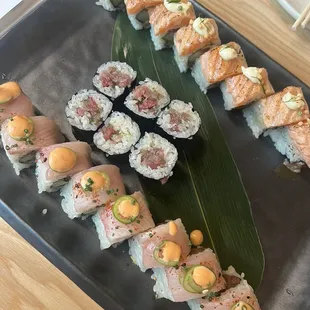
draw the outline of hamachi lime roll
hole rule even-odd
[[[223,275],[226,280],[227,284],[227,289],[219,294],[208,294],[203,298],[188,301],[188,304],[191,310],[233,310],[261,310],[260,306],[252,288],[242,276],[238,275],[234,268],[230,266],[227,271],[223,271]]]
[[[100,208],[96,214],[92,218],[96,228],[100,242],[100,249],[106,249],[112,246],[116,246],[123,241],[132,237],[155,226],[153,219],[148,207],[147,202],[141,192],[136,192],[131,195],[127,195],[120,197],[115,201],[105,205],[105,208]]]
[[[123,180],[118,167],[113,165],[99,165],[78,173],[73,176],[67,185],[63,187],[60,193],[63,198],[61,205],[63,209],[71,219],[84,215],[88,215],[95,212],[97,208],[103,206],[112,201],[116,200],[120,197],[125,195],[125,188]]]
[[[36,173],[39,193],[45,192],[53,192],[58,190],[66,184],[74,174],[92,167],[91,156],[91,148],[86,142],[68,142],[41,148],[36,154]]]
[[[175,302],[181,302],[186,301],[207,295],[211,293],[219,292],[226,288],[226,282],[222,274],[222,270],[219,262],[216,256],[211,249],[202,249],[202,251],[191,255],[181,262],[178,268],[157,268],[153,269],[154,273],[153,277],[156,282],[154,289],[157,298],[165,298]]]
[[[102,6],[105,10],[110,11],[122,10],[124,7],[124,0],[100,0],[95,3],[99,6]]]
[[[159,114],[162,108],[168,105],[170,101],[170,97],[167,91],[158,83],[147,78],[145,81],[140,82],[138,86],[128,95],[124,103],[126,107],[136,114],[143,117],[151,119],[152,118],[156,118]]]
[[[1,130],[1,138],[6,154],[11,162],[17,175],[19,175],[20,171],[35,164],[35,156],[37,151],[43,147],[44,147],[63,142],[64,138],[55,122],[44,116],[40,116],[28,117],[19,115],[8,118],[2,125]]]
[[[107,118],[111,111],[113,105],[111,101],[105,96],[93,90],[89,90],[83,89],[76,94],[72,96],[66,107],[65,112],[68,120],[71,125],[76,127],[82,130],[91,131],[95,131],[103,122]]]
[[[164,110],[160,114],[158,118],[157,123],[165,132],[174,137],[179,138],[189,138],[195,135],[199,129],[201,123],[201,119],[197,111],[193,111],[193,107],[191,103],[186,103],[182,101],[178,100],[173,100],[169,106]]]
[[[96,133],[94,135],[93,139],[96,146],[105,153],[111,155],[122,154],[126,153],[130,150],[132,146],[136,144],[140,137],[140,130],[138,124],[132,120],[129,116],[121,112],[114,111],[111,115],[104,123],[104,126]]]
[[[157,226],[136,236],[129,240],[129,253],[132,259],[142,272],[152,268],[162,267],[177,266],[181,261],[185,260],[190,251],[190,241],[181,219],[176,219],[176,220]]]
[[[122,62],[117,62],[112,61],[101,65],[97,70],[97,72],[93,79],[93,84],[97,89],[99,91],[109,97],[114,99],[120,96],[124,93],[125,89],[131,86],[132,82],[136,79],[137,73],[135,70],[126,63]]]

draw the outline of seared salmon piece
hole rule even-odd
[[[242,74],[237,75],[226,79],[221,85],[221,89],[223,94],[225,105],[225,110],[230,110],[236,108],[242,107],[252,102],[257,101],[273,94],[274,94],[274,90],[269,80],[267,70],[263,68],[259,68],[258,70],[262,78],[258,82],[260,83],[255,83],[249,79],[246,75]]]
[[[126,4],[126,6],[127,14],[131,15],[133,14],[137,14],[143,10],[163,3],[163,0],[127,0],[125,4]]]

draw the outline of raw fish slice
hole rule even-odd
[[[127,0],[126,2],[126,6],[127,14],[137,14],[143,10],[160,4],[163,3],[163,0]]]

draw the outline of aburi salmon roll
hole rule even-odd
[[[228,78],[232,76],[237,75],[242,73],[241,67],[248,67],[243,53],[241,48],[236,42],[231,42],[226,44],[216,47],[205,53],[197,59],[192,69],[192,75],[199,86],[202,92],[206,93],[211,86],[223,81]]]
[[[156,118],[159,114],[162,108],[168,105],[170,101],[170,97],[168,93],[163,86],[158,83],[147,78],[146,80],[141,82],[134,89],[127,97],[124,103],[129,110],[140,116],[147,118]]]
[[[221,44],[221,41],[219,37],[218,28],[216,23],[213,19],[209,18],[203,18],[199,17],[194,20],[190,21],[189,25],[182,27],[175,33],[174,38],[174,56],[179,68],[180,72],[186,72],[188,67],[190,67],[194,64],[195,60],[208,50],[213,47]]]
[[[97,89],[99,91],[109,97],[114,99],[122,95],[127,87],[130,87],[132,83],[136,78],[137,72],[132,69],[127,63],[115,61],[117,62],[112,61],[102,65],[98,68],[97,72],[93,79],[93,84]]]
[[[145,137],[144,135],[137,144],[133,147],[129,156],[129,160],[130,166],[136,170],[139,173],[148,178],[159,180],[164,184],[173,173],[172,170],[176,163],[178,156],[177,150],[174,145],[169,142],[169,141],[154,133],[145,133]]]
[[[157,268],[153,269],[154,274],[152,278],[156,281],[154,289],[157,298],[165,298],[175,302],[183,302],[202,297],[207,294],[219,292],[226,288],[226,282],[222,274],[222,270],[219,262],[216,256],[211,249],[204,249],[197,253],[189,255],[177,268],[172,267],[168,268]]]
[[[35,156],[37,151],[43,147],[44,147],[63,142],[64,138],[55,122],[44,116],[25,117],[27,116],[16,115],[8,119],[2,124],[1,133],[2,142],[7,156],[11,162],[17,175],[19,175],[21,170],[28,168],[35,164]]]
[[[63,198],[61,204],[63,209],[71,219],[92,213],[99,207],[104,206],[108,203],[116,200],[120,197],[125,195],[125,188],[119,168],[113,165],[99,165],[78,173],[73,176],[67,185],[63,187],[60,193]]]
[[[161,112],[157,120],[157,124],[167,133],[172,136],[178,138],[189,138],[195,135],[199,129],[201,123],[201,119],[199,115],[196,111],[193,111],[193,107],[191,103],[186,103],[182,101],[178,100],[173,100],[167,108]]]
[[[177,266],[180,262],[185,260],[191,250],[190,241],[181,219],[177,219],[167,223],[159,225],[154,228],[137,235],[129,240],[129,254],[134,262],[139,267],[142,272],[144,272],[148,269],[162,267]]]
[[[227,78],[220,86],[223,95],[224,101],[224,106],[226,110],[231,110],[237,108],[244,107],[244,106],[274,94],[274,90],[269,80],[267,70],[263,68],[250,67],[246,68],[241,66],[242,74]]]
[[[144,28],[149,28],[150,24],[149,23],[149,17],[148,8],[150,8],[163,3],[163,0],[126,0],[125,4],[126,6],[126,10],[130,21],[135,30],[140,30]]]
[[[257,102],[243,110],[243,113],[248,125],[252,131],[254,136],[258,138],[263,131],[267,129],[285,126],[306,120],[309,116],[309,109],[305,99],[301,88],[290,86],[277,93]]]
[[[121,112],[113,112],[109,118],[105,121],[104,126],[100,128],[98,132],[94,134],[94,144],[101,150],[106,153],[110,155],[123,154],[128,152],[131,148],[131,147],[137,143],[140,137],[140,130],[138,124],[132,120],[129,116]]]
[[[105,96],[93,90],[82,89],[70,99],[66,107],[65,112],[68,120],[71,125],[78,128],[82,130],[91,131],[95,131],[100,126],[110,113],[113,105],[111,101]]]
[[[66,184],[74,174],[92,167],[91,156],[91,148],[86,142],[68,142],[41,148],[36,154],[36,173],[39,193],[45,192],[53,192],[58,190]]]
[[[223,271],[223,275],[226,280],[227,285],[227,289],[219,294],[207,294],[204,298],[196,299],[188,301],[188,304],[191,310],[233,310],[261,310],[258,301],[252,288],[242,276],[238,275],[234,268],[230,266],[227,271]]]
[[[189,24],[190,20],[195,19],[195,14],[194,9],[192,5],[189,1],[185,0],[175,0],[171,1],[167,0],[164,0],[164,3],[156,6],[149,9],[149,21],[151,25],[151,37],[155,47],[155,50],[160,50],[166,47],[173,46],[174,35],[176,31],[180,28]]]
[[[132,194],[120,197],[114,202],[107,203],[104,208],[100,208],[96,214],[92,218],[96,228],[100,242],[100,247],[103,251],[111,246],[116,246],[123,241],[132,237],[155,226],[154,222],[146,201],[141,192],[136,192]]]
[[[122,10],[124,7],[124,0],[98,0],[95,5],[102,6],[105,10],[110,11]]]

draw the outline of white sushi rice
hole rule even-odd
[[[158,51],[164,49],[166,46],[166,42],[163,38],[163,36],[157,36],[155,35],[153,26],[151,24],[150,35],[151,33],[151,38],[154,44],[155,50]]]
[[[177,150],[174,145],[169,142],[169,141],[154,133],[145,133],[145,136],[141,138],[134,148],[133,147],[129,156],[129,162],[131,167],[144,176],[150,178],[157,180],[172,176],[173,173],[172,170],[174,167],[178,158],[178,154]],[[153,169],[148,166],[142,164],[142,160],[143,152],[154,149],[155,148],[161,148],[164,152],[164,157],[166,162],[164,166]]]
[[[104,225],[100,217],[100,209],[96,214],[92,216],[92,219],[95,225],[96,231],[97,231],[100,243],[100,249],[103,250],[109,248],[112,244],[109,240],[106,234]]]
[[[152,92],[157,93],[158,102],[155,110],[151,109],[150,110],[152,111],[144,110],[139,111],[138,104],[137,106],[138,101],[137,100],[133,98],[133,92],[130,93],[127,97],[124,103],[129,110],[140,116],[147,118],[156,118],[159,114],[162,108],[163,108],[168,105],[170,101],[170,97],[168,93],[163,86],[162,86],[157,82],[151,80],[147,78],[143,81],[139,82],[140,85],[144,85],[148,87]]]
[[[108,96],[114,99],[118,97],[124,93],[125,89],[124,87],[115,86],[107,87],[103,87],[100,78],[100,73],[112,67],[125,74],[127,74],[131,77],[133,82],[136,78],[137,74],[138,73],[131,68],[127,63],[121,62],[116,61],[116,62],[112,61],[101,65],[97,70],[97,74],[94,76],[93,80],[93,84],[99,91]],[[130,87],[130,85],[127,86]]]
[[[199,57],[195,62],[191,72],[191,74],[200,88],[202,92],[206,94],[208,89],[209,88],[211,84],[208,81],[203,74],[202,69],[201,63],[199,59]]]
[[[171,290],[170,290],[168,281],[165,270],[164,268],[154,268],[153,271],[152,280],[153,278],[156,282],[153,288],[154,293],[155,291],[156,297],[157,298],[164,298],[174,301],[174,299]]]
[[[132,238],[128,240],[129,248],[129,254],[134,262],[140,269],[143,273],[144,272],[148,269],[143,265],[143,250],[140,243],[138,242],[137,238]]]
[[[113,139],[105,140],[104,136],[101,130],[94,135],[94,144],[100,149],[104,152],[110,155],[121,154],[127,153],[131,148],[132,146],[136,144],[139,139],[141,134],[138,124],[132,120],[129,116],[123,113],[119,112],[113,112],[109,118],[105,122],[104,126],[112,126],[115,131],[120,132],[117,136],[121,140],[114,141]]]
[[[67,213],[69,218],[72,219],[76,218],[82,215],[75,211],[74,205],[73,188],[73,182],[71,179],[68,184],[63,187],[60,192],[60,196],[63,196],[63,198],[61,202],[62,209],[63,209],[65,213]]]
[[[226,83],[225,81],[220,84],[220,88],[223,96],[224,104],[224,108],[229,111],[235,108],[234,104],[233,103],[233,99],[232,95],[228,92]]]
[[[77,94],[73,95],[65,109],[66,115],[70,124],[82,130],[93,131],[97,130],[97,129],[107,117],[111,111],[113,105],[111,101],[105,96],[93,90],[82,89]],[[98,106],[98,112],[95,113],[97,114],[94,118],[87,110],[82,117],[77,114],[77,109],[84,109],[84,102],[87,102],[90,97],[95,101]]]
[[[283,155],[287,157],[290,162],[296,162],[303,161],[302,157],[298,150],[296,149],[291,140],[288,133],[288,129],[285,127],[280,127],[282,128],[271,129],[267,130],[264,134],[264,136],[269,136],[273,142],[277,150]]]
[[[109,11],[116,11],[116,9],[110,0],[100,0],[96,2],[96,5],[101,6],[106,10]]]
[[[135,30],[142,30],[144,28],[144,24],[140,22],[140,21],[136,19],[137,14],[128,14],[128,17],[132,25]]]
[[[173,47],[174,53],[174,57],[179,69],[181,73],[184,72],[186,72],[188,68],[188,62],[189,56],[183,56],[179,55],[179,54],[175,46]]]
[[[193,111],[193,107],[191,103],[186,103],[182,101],[178,100],[173,100],[167,109],[161,112],[158,118],[157,123],[166,133],[175,137],[180,138],[189,138],[197,133],[199,129],[201,123],[201,119],[199,115],[196,111]],[[187,114],[190,118],[190,120],[182,120],[181,123],[177,124],[179,128],[179,131],[172,130],[175,124],[171,123],[170,110],[174,110],[178,113],[183,114],[181,113]]]
[[[266,128],[265,127],[262,120],[259,102],[255,102],[252,106],[248,107],[243,110],[243,114],[246,119],[246,121],[252,132],[256,139],[257,138],[258,138]]]

